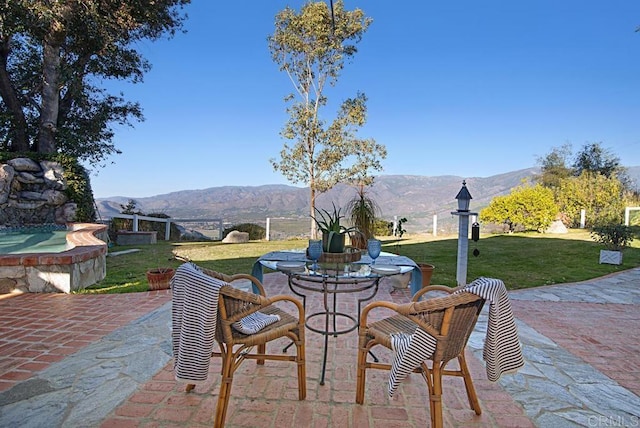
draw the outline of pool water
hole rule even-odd
[[[0,233],[0,254],[46,253],[55,253],[64,251],[70,248],[67,242],[66,238],[68,231],[64,230],[36,231],[4,232]]]

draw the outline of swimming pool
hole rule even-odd
[[[0,254],[48,253],[58,253],[70,249],[71,247],[66,238],[68,233],[66,227],[62,228],[54,226],[52,227],[22,228],[16,229],[0,230]]]
[[[103,279],[106,275],[107,229],[106,225],[86,223],[69,224],[68,231],[57,231],[66,233],[64,248],[57,252],[45,251],[49,244],[40,246],[41,252],[25,247],[22,252],[0,254],[0,294],[15,292],[63,292],[68,293],[85,288]],[[14,242],[7,244],[12,251],[17,251],[17,247],[34,238],[13,236]],[[63,235],[52,231],[44,231],[48,235]]]

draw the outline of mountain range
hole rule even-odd
[[[186,190],[148,197],[138,198],[123,196],[95,199],[101,220],[120,213],[129,200],[134,199],[139,210],[147,214],[163,213],[175,219],[221,219],[227,224],[250,222],[264,223],[265,218],[309,218],[309,189],[286,185],[262,185],[258,186],[225,186],[196,190]],[[457,203],[455,198],[464,180],[472,197],[471,210],[477,212],[488,204],[494,197],[510,193],[511,189],[534,177],[539,172],[539,168],[529,168],[487,177],[388,175],[376,176],[373,185],[367,188],[367,195],[379,204],[382,218],[391,221],[395,216],[408,218],[404,228],[410,233],[425,230],[432,222],[434,215],[438,215],[438,227],[454,220],[450,213],[456,209]],[[356,194],[356,187],[340,184],[328,192],[318,195],[316,201],[319,208],[332,209],[332,203],[343,208]],[[627,169],[630,177],[637,184],[640,177],[640,167],[632,167]]]

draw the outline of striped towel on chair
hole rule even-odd
[[[232,324],[233,328],[242,333],[248,335],[256,333],[266,327],[280,320],[280,316],[276,314],[264,314],[260,312],[255,312]]]
[[[486,363],[487,378],[494,382],[498,380],[502,374],[513,372],[524,366],[524,362],[516,325],[507,291],[503,282],[499,279],[480,277],[457,292],[469,292],[484,298],[490,303],[487,330],[483,351],[483,358]]]
[[[399,385],[406,376],[416,368],[419,367],[422,362],[432,357],[436,347],[436,339],[432,336],[420,328],[416,328],[415,332],[411,336],[404,333],[391,334],[391,342],[393,353],[392,367],[391,367],[388,390],[389,397],[393,397]]]
[[[497,381],[502,374],[515,371],[524,365],[524,360],[522,354],[516,326],[506,288],[502,280],[497,279],[480,277],[455,293],[468,292],[478,295],[490,303],[487,333],[483,350],[483,357],[486,363],[487,378],[491,381]],[[412,336],[401,333],[391,335],[391,342],[394,353],[388,388],[389,398],[393,396],[403,379],[423,362],[432,356],[436,346],[436,339],[418,327]]]
[[[214,345],[218,306],[219,288],[227,283],[202,273],[194,263],[185,263],[178,268],[171,282],[172,296],[172,341],[175,377],[179,381],[185,381],[191,383],[200,383],[207,379],[210,360]]]
[[[188,382],[193,384],[202,382],[207,379],[211,356],[215,340],[215,333],[218,309],[218,299],[220,288],[230,284],[205,274],[194,263],[185,263],[178,268],[171,282],[172,296],[172,341],[175,376],[176,380]],[[245,334],[253,334],[280,320],[279,315],[272,315],[255,312],[234,323],[232,327]]]

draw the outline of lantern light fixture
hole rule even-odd
[[[466,186],[466,181],[463,180],[462,187],[458,193],[455,198],[458,202],[458,207],[457,212],[468,212],[470,205],[470,201],[472,197],[468,190]]]

